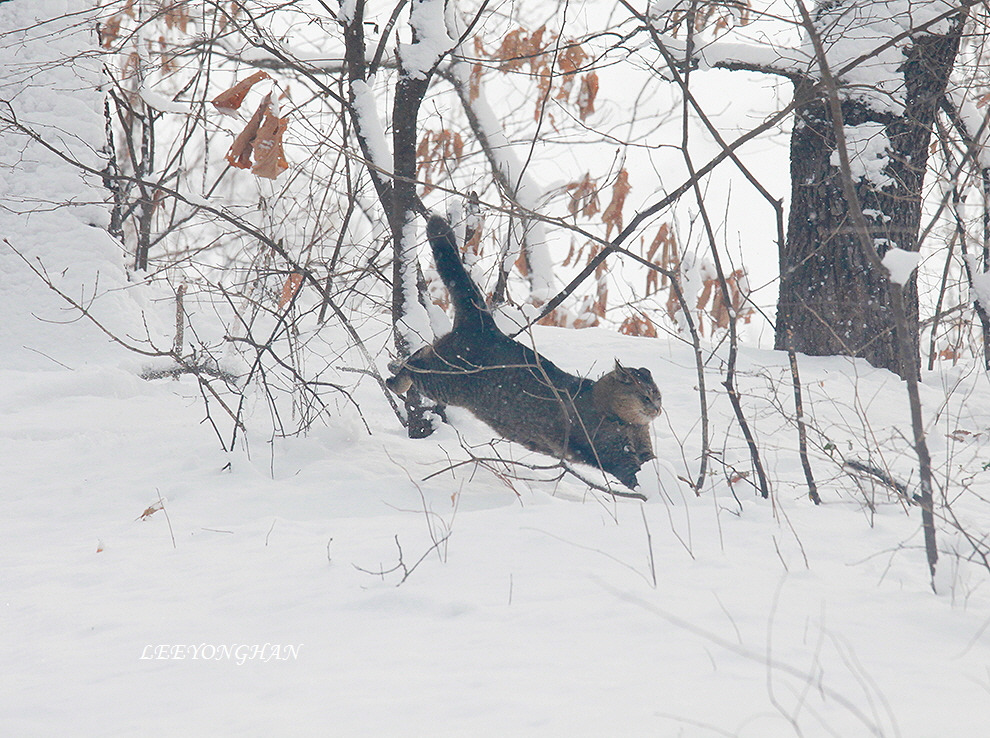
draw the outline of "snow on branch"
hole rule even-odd
[[[848,2],[820,4],[812,23],[814,33],[818,35],[828,67],[842,83],[840,94],[843,98],[857,101],[876,111],[903,115],[906,89],[902,67],[906,59],[906,54],[921,35],[938,35],[950,33],[960,11],[960,4],[939,0],[891,0],[887,2],[874,2],[870,0],[856,0]],[[812,39],[805,33],[805,53],[810,60],[815,58]],[[810,78],[818,78],[817,61],[806,70]]]
[[[661,46],[684,68],[744,70],[795,77],[808,67],[810,59],[802,49],[776,44],[767,39],[762,43],[706,39],[700,34],[690,35],[691,47],[689,55],[688,41],[667,32],[667,19],[678,14],[681,4],[679,0],[663,0],[651,3],[647,14],[642,14],[625,0],[620,0],[621,4],[646,27],[654,44]]]
[[[443,0],[413,0],[409,21],[413,34],[413,44],[399,44],[399,56],[401,68],[411,79],[426,80],[437,64],[456,44],[447,34]]]
[[[962,128],[968,145],[980,168],[985,170],[990,169],[990,103],[990,95],[986,95],[975,101],[969,97],[969,91],[964,87],[949,87],[947,95],[948,101],[952,108],[951,113],[956,124]]]
[[[456,58],[451,65],[449,79],[457,92],[472,129],[492,167],[494,175],[502,188],[525,212],[538,212],[542,203],[545,193],[527,172],[524,165],[512,150],[501,122],[485,96],[477,80],[472,80],[470,64]],[[544,304],[556,291],[553,261],[549,251],[543,222],[539,218],[529,219],[524,218],[515,224],[515,239],[526,251],[531,298],[534,304]],[[506,252],[507,263],[503,267],[508,270],[515,255]]]
[[[371,159],[371,163],[382,172],[392,172],[392,157],[381,120],[378,114],[375,98],[369,83],[359,80],[353,80],[350,85],[353,94],[352,103],[352,109],[357,119],[357,129],[367,145],[367,151]]]
[[[899,114],[903,111],[905,87],[901,69],[907,52],[920,35],[943,35],[950,32],[964,6],[972,4],[972,0],[960,3],[946,0],[846,0],[842,2],[817,3],[811,30],[819,38],[829,67],[842,84],[841,94],[848,99],[855,99],[878,111]],[[820,78],[819,66],[811,36],[806,28],[801,43],[794,47],[778,44],[768,38],[761,43],[707,38],[701,32],[691,36],[692,48],[688,54],[688,41],[669,33],[662,23],[677,13],[682,4],[674,0],[661,0],[651,3],[648,14],[642,14],[625,0],[620,3],[648,28],[654,43],[663,45],[682,65],[700,69],[745,70],[813,79]]]
[[[891,281],[900,285],[904,285],[908,283],[919,262],[920,253],[908,251],[898,248],[890,248],[882,258],[882,263],[889,275]]]
[[[404,310],[397,319],[395,328],[412,352],[432,342],[433,330],[428,311],[420,300],[419,286],[417,282],[417,268],[412,267],[402,270],[401,282]],[[420,234],[415,221],[409,220],[403,230],[403,251],[400,257],[404,264],[411,265],[418,263],[418,242]]]
[[[981,269],[976,256],[972,254],[967,254],[963,256],[966,260],[970,278],[970,286],[973,299],[979,303],[984,309],[990,309],[990,272],[985,272]]]
[[[878,188],[893,184],[892,178],[884,172],[889,162],[890,141],[884,124],[879,122],[866,122],[856,125],[847,125],[843,127],[846,149],[850,167],[850,174],[857,180],[863,180]],[[833,151],[828,162],[837,169],[840,165],[839,151]]]
[[[791,77],[795,76],[803,69],[807,68],[808,61],[801,49],[773,45],[768,43],[760,45],[749,43],[722,41],[717,40],[695,49],[694,59],[698,69],[715,68],[733,70],[747,70],[781,75]]]

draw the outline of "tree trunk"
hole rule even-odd
[[[412,239],[410,226],[418,210],[422,209],[416,190],[415,180],[417,167],[416,154],[418,112],[429,83],[428,77],[414,78],[405,72],[400,65],[393,106],[393,158],[395,178],[392,183],[392,203],[388,215],[392,235],[394,255],[393,261],[392,310],[395,346],[399,357],[407,357],[432,337],[418,334],[409,317],[415,311],[425,314],[421,301],[416,243]],[[409,438],[422,438],[431,435],[434,430],[435,404],[410,388],[405,395]]]
[[[807,78],[796,82],[795,95],[799,101],[791,142],[791,198],[787,237],[779,252],[781,282],[777,310],[776,349],[786,349],[791,336],[794,350],[813,355],[848,355],[864,358],[875,366],[901,373],[899,351],[909,352],[904,365],[918,375],[918,294],[914,276],[903,288],[870,267],[862,251],[843,195],[835,151],[835,133],[823,91],[815,90],[816,79]],[[917,252],[923,185],[935,112],[944,93],[959,45],[961,20],[953,19],[947,35],[918,34],[903,50],[904,61],[896,71],[902,86],[902,105],[878,106],[876,88],[863,95],[851,86],[843,89],[842,110],[844,128],[862,145],[848,144],[850,159],[856,159],[868,172],[857,180],[856,190],[862,209],[868,217],[869,234],[881,258],[891,247]],[[903,289],[907,316],[912,329],[911,345],[898,349],[890,296],[890,289]],[[870,144],[871,131],[875,141],[889,140],[886,152]]]
[[[423,34],[427,34],[425,45],[435,52],[446,38],[443,22],[443,6],[414,0],[410,9],[411,45],[400,45],[398,74],[392,108],[392,161],[385,161],[387,145],[375,114],[373,101],[366,86],[367,74],[364,29],[365,0],[357,0],[342,17],[352,113],[357,137],[364,156],[372,165],[369,172],[389,224],[393,247],[392,292],[392,317],[395,346],[398,358],[403,359],[433,339],[425,306],[425,285],[420,272],[415,239],[411,225],[415,216],[423,207],[416,192],[418,113],[436,65],[422,69],[424,55],[416,53],[418,44],[424,44]],[[435,428],[434,420],[439,417],[435,404],[411,389],[405,395],[407,434],[414,439],[429,436]],[[413,59],[415,63],[406,64],[404,53]],[[358,86],[362,91],[363,100],[358,102]]]

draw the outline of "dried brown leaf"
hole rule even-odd
[[[559,88],[555,98],[565,101],[569,99],[578,72],[584,64],[590,58],[580,45],[572,42],[565,45],[557,59],[557,66],[560,73],[559,82]]]
[[[439,131],[427,130],[417,147],[416,154],[418,163],[417,172],[417,177],[425,183],[423,195],[429,194],[433,190],[434,174],[452,170],[456,168],[463,154],[463,139],[459,132],[444,128]]]
[[[251,88],[260,81],[272,78],[266,72],[259,70],[220,94],[211,101],[219,112],[226,115],[233,115],[240,107]]]
[[[621,231],[623,220],[623,209],[625,200],[631,188],[628,182],[628,172],[623,168],[619,173],[613,186],[612,199],[602,216],[602,220],[606,225],[606,238],[609,238],[613,227],[615,227],[617,231]]]
[[[599,81],[596,72],[589,72],[581,77],[581,84],[577,104],[580,120],[586,120],[588,116],[595,112],[595,101],[599,88]]]
[[[565,191],[569,193],[568,211],[575,216],[580,212],[584,217],[591,217],[600,211],[600,201],[598,195],[599,190],[596,181],[590,177],[590,173],[586,172],[583,178],[579,181],[565,185]]]
[[[259,130],[265,115],[268,111],[270,103],[271,95],[267,94],[244,129],[235,139],[225,158],[233,167],[245,169],[251,168],[252,143]]]
[[[283,286],[278,304],[279,309],[285,307],[295,296],[299,290],[303,280],[303,275],[298,272],[291,272],[288,276]]]
[[[122,19],[120,15],[114,15],[98,27],[98,34],[101,47],[105,49],[110,49],[119,36]]]
[[[169,6],[165,11],[164,16],[167,28],[177,28],[181,33],[186,33],[189,16],[187,6],[177,3]]]
[[[628,316],[620,327],[619,332],[626,335],[657,338],[657,331],[655,326],[651,320],[643,313],[639,313]]]
[[[275,180],[284,171],[289,167],[284,152],[282,137],[288,125],[289,117],[276,117],[270,111],[266,109],[262,123],[252,143],[255,164],[250,171],[257,176]]]
[[[159,501],[154,503],[145,510],[136,520],[145,520],[149,518],[157,512],[163,509],[162,501]]]

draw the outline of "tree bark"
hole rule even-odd
[[[394,340],[398,358],[403,359],[432,339],[426,317],[423,279],[420,273],[416,247],[409,226],[423,207],[416,192],[418,113],[435,68],[423,70],[405,65],[401,52],[392,110],[392,147],[391,162],[375,161],[375,147],[368,137],[380,135],[364,128],[367,122],[354,110],[356,103],[355,85],[367,82],[366,49],[364,31],[364,0],[357,0],[343,21],[346,61],[350,86],[350,98],[357,137],[364,156],[371,164],[369,172],[389,225],[393,247],[391,308]],[[414,390],[409,390],[405,396],[407,434],[414,439],[429,436],[435,428],[434,421],[437,416],[435,403],[422,397]],[[424,7],[423,0],[413,0],[411,10],[412,48],[421,42],[422,18],[419,26],[412,17]],[[379,171],[390,166],[390,174]],[[374,113],[365,109],[366,116]]]
[[[415,345],[404,320],[413,310],[423,309],[420,304],[419,266],[416,254],[416,244],[410,242],[410,231],[407,227],[422,208],[416,189],[415,179],[417,171],[416,150],[418,130],[417,122],[419,109],[429,84],[429,77],[416,78],[406,73],[401,64],[393,105],[393,161],[395,178],[391,188],[392,202],[387,211],[393,241],[392,310],[395,346],[399,357],[408,357],[419,345]],[[425,438],[434,432],[435,404],[410,388],[404,397],[408,423],[407,431],[410,438]],[[421,345],[427,337],[416,338]]]
[[[918,375],[918,296],[915,278],[902,288],[872,268],[862,252],[843,194],[840,174],[833,155],[836,146],[833,122],[823,93],[813,91],[817,80],[810,77],[796,81],[795,99],[807,101],[797,107],[790,152],[791,198],[786,242],[780,246],[779,257],[781,279],[776,322],[776,349],[787,349],[790,335],[794,351],[815,355],[848,355],[864,358],[873,365],[902,374],[889,289],[903,289],[907,316],[912,327],[910,345],[902,348],[912,358],[903,365]],[[868,219],[869,235],[881,258],[891,247],[917,252],[923,186],[935,113],[945,89],[958,49],[963,21],[956,19],[946,35],[917,34],[904,51],[905,59],[898,72],[903,78],[904,106],[897,114],[882,110],[849,88],[841,101],[844,126],[880,125],[889,140],[883,185],[863,177],[856,182],[857,197]]]

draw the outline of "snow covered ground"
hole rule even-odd
[[[573,480],[529,482],[456,462],[491,453],[491,432],[462,412],[428,441],[407,440],[376,385],[366,379],[351,386],[365,422],[347,405],[305,437],[273,441],[253,429],[233,454],[222,453],[194,380],[141,380],[142,361],[72,315],[7,246],[0,248],[0,692],[0,736],[331,735],[976,736],[990,720],[990,595],[987,570],[965,561],[967,542],[942,527],[938,595],[929,588],[917,507],[906,507],[881,486],[855,481],[839,467],[841,458],[871,460],[910,483],[912,466],[905,394],[893,376],[847,359],[801,359],[802,378],[818,447],[812,458],[824,505],[809,503],[796,451],[786,356],[743,348],[740,385],[774,487],[772,500],[759,499],[745,477],[749,457],[720,386],[722,349],[708,363],[713,449],[712,474],[699,497],[680,478],[697,474],[699,444],[697,380],[691,348],[671,339],[631,339],[600,330],[535,332],[539,349],[568,370],[596,375],[614,358],[651,368],[664,394],[664,415],[654,424],[659,461],[640,472],[648,503],[608,499]],[[42,199],[91,198],[96,185],[22,139],[3,138],[1,233],[30,260],[40,256],[61,288],[87,298],[99,283],[93,312],[123,333],[140,334],[147,296],[126,282],[116,247],[100,229],[97,208],[27,208]],[[924,401],[939,479],[950,475],[955,512],[974,536],[990,530],[988,447],[990,396],[986,374],[948,371],[925,377]],[[59,106],[59,86],[39,83],[31,100],[43,125],[98,140],[99,105]],[[3,58],[57,55],[77,42],[61,31],[41,49],[6,35]],[[23,27],[34,10],[66,5],[47,0],[0,5],[3,28]],[[499,442],[501,455],[535,464],[546,460]]]
[[[2,371],[0,467],[4,470],[0,527],[0,639],[3,661],[0,713],[5,735],[222,735],[794,735],[976,735],[988,716],[990,645],[986,573],[943,556],[945,590],[936,597],[928,587],[916,508],[907,511],[883,495],[873,515],[842,480],[822,484],[823,506],[815,507],[802,495],[794,453],[784,449],[770,463],[776,499],[762,502],[745,484],[737,484],[738,504],[720,477],[698,498],[675,478],[683,472],[677,435],[688,435],[696,413],[688,353],[665,342],[549,330],[538,333],[541,347],[570,367],[584,354],[616,356],[651,367],[667,394],[656,438],[664,464],[643,472],[649,503],[604,500],[573,482],[505,485],[489,472],[427,475],[467,456],[450,426],[428,441],[407,440],[370,389],[359,400],[375,435],[345,420],[270,448],[257,439],[251,454],[221,455],[191,382],[146,382],[112,363],[69,370]],[[874,396],[876,426],[905,429],[896,384],[874,371],[859,381],[860,393]],[[821,359],[809,380],[843,388],[832,399],[850,397],[847,362]],[[456,424],[473,443],[488,440],[485,428],[461,415]],[[781,422],[768,412],[760,434],[768,449],[789,444],[763,430]],[[779,357],[753,352],[745,363],[779,366]],[[166,511],[137,519],[162,496]],[[718,403],[716,426],[728,427],[727,408]],[[413,572],[373,575],[400,562]],[[817,462],[820,481],[836,472]],[[739,447],[726,454],[744,467]],[[767,408],[750,395],[749,408]]]

